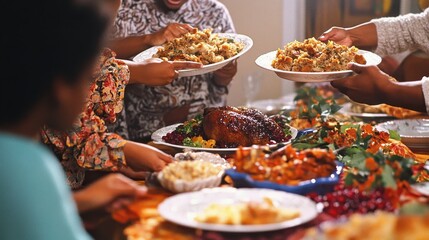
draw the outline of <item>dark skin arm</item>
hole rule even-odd
[[[118,58],[122,58],[127,59],[134,56],[140,52],[149,48],[153,46],[158,46],[162,44],[175,38],[180,37],[185,34],[193,30],[193,29],[189,24],[171,23],[166,27],[156,32],[150,34],[137,36],[133,36],[119,39],[112,40],[109,45],[112,50],[116,52]]]
[[[320,41],[326,41],[330,40],[342,45],[351,46],[356,46],[363,49],[373,49],[377,47],[378,40],[376,27],[375,24],[369,22],[365,23],[349,28],[333,27],[322,34],[319,38]]]
[[[233,61],[224,67],[214,72],[214,81],[216,85],[221,86],[226,86],[230,83],[237,72],[237,61],[235,60]]]
[[[177,78],[178,74],[177,70],[186,69],[199,68],[203,67],[201,63],[182,61],[171,62],[162,60],[157,58],[152,58],[142,62],[135,62],[131,61],[123,60],[128,66],[130,71],[130,79],[129,84],[144,84],[150,86],[162,86],[170,83]]]
[[[127,164],[131,169],[137,172],[140,171],[152,170],[153,171],[160,171],[167,165],[173,161],[173,158],[169,155],[153,147],[146,144],[136,143],[138,142],[127,141],[123,149]]]
[[[394,106],[401,107],[421,112],[426,112],[426,108],[421,81],[407,82],[395,82],[390,80],[390,76],[384,73],[376,66],[364,66],[356,64],[351,64],[350,69],[354,71],[357,75],[331,82],[332,86],[336,88],[354,101],[371,105],[385,103]]]
[[[147,193],[147,188],[143,186],[140,186],[135,182],[120,174],[111,174],[93,183],[87,187],[83,189],[73,193],[73,197],[76,203],[79,212],[81,213],[102,208],[117,209],[121,208],[128,204],[134,199],[143,197]]]

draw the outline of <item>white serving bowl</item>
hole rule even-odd
[[[221,170],[217,175],[206,178],[200,179],[196,179],[191,181],[179,180],[171,180],[164,177],[162,172],[159,172],[157,176],[159,181],[162,186],[163,187],[168,190],[175,193],[187,192],[198,191],[205,188],[212,188],[217,187],[220,185],[222,178],[224,174],[224,170]]]

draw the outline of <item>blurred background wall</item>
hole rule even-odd
[[[238,72],[231,86],[227,104],[235,106],[245,105],[250,102],[265,99],[275,99],[294,92],[296,85],[292,82],[280,79],[273,73],[260,69],[254,62],[259,55],[281,48],[285,43],[295,40],[302,40],[307,37],[316,37],[332,26],[352,26],[376,18],[387,16],[395,16],[412,12],[420,12],[429,5],[429,0],[298,0],[218,0],[227,6],[234,21],[237,33],[248,35],[254,40],[254,46],[250,51],[239,59]],[[398,66],[408,53],[397,56],[393,56]]]
[[[254,62],[258,56],[283,46],[285,42],[284,37],[288,38],[289,41],[297,38],[295,28],[299,29],[296,24],[289,22],[289,19],[298,19],[298,13],[296,8],[301,0],[270,0],[266,1],[256,0],[220,0],[229,10],[235,25],[237,33],[245,34],[251,37],[254,42],[254,46],[249,52],[239,59],[238,72],[232,84],[227,104],[236,106],[241,105],[245,105],[248,100],[252,100],[276,98],[294,91],[294,83],[280,79],[273,73],[260,69]],[[285,7],[289,10],[284,14]],[[303,14],[299,14],[301,18]],[[288,28],[287,32],[284,28]],[[288,22],[285,23],[285,18]]]

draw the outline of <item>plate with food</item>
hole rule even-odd
[[[405,120],[394,120],[379,124],[376,126],[389,130],[393,130],[397,132],[400,136],[402,142],[415,152],[429,153],[429,119],[407,119]]]
[[[223,67],[232,61],[238,58],[244,54],[253,46],[253,42],[251,38],[245,35],[232,33],[212,33],[210,28],[200,31],[196,29],[192,32],[188,33],[181,37],[168,42],[160,46],[156,46],[148,49],[140,53],[132,59],[136,62],[140,62],[152,58],[159,58],[165,61],[188,61],[203,63],[203,68],[178,70],[179,76],[180,77],[199,75],[215,71]]]
[[[345,103],[339,111],[341,113],[356,117],[369,118],[386,118],[391,117],[391,116],[384,112],[382,110],[379,106],[380,105],[369,105],[357,103]]]
[[[302,42],[295,41],[287,44],[284,48],[261,55],[255,61],[258,66],[265,69],[276,73],[281,78],[298,82],[326,82],[347,77],[353,75],[353,71],[347,69],[348,63],[353,62],[364,65],[378,65],[381,61],[381,57],[371,52],[357,49],[356,47],[348,47],[329,41],[325,43],[310,37]]]
[[[256,109],[243,107],[225,107],[208,108],[204,110],[204,114],[200,115],[193,119],[181,124],[175,124],[159,129],[152,134],[152,139],[156,144],[160,144],[180,149],[196,151],[202,151],[222,153],[233,153],[240,147],[249,148],[253,145],[265,145],[272,148],[277,146],[289,143],[297,134],[297,130],[288,125],[284,116],[276,115],[269,117]]]
[[[315,218],[318,213],[315,203],[308,198],[298,195],[267,189],[247,189],[225,188],[215,188],[211,189],[207,189],[197,192],[178,194],[167,199],[159,205],[158,210],[161,216],[171,222],[188,227],[206,230],[228,232],[257,232],[277,230],[297,226],[305,223]]]
[[[350,103],[345,103],[340,111],[342,113],[352,116],[366,118],[405,118],[414,117],[422,114],[422,113],[407,109],[393,106],[385,104],[371,105],[353,102],[348,102]]]

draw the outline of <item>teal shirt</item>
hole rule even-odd
[[[69,188],[66,184],[65,176],[58,161],[44,146],[32,140],[0,132],[0,239],[5,240],[83,240],[90,239],[89,235],[84,230]]]

